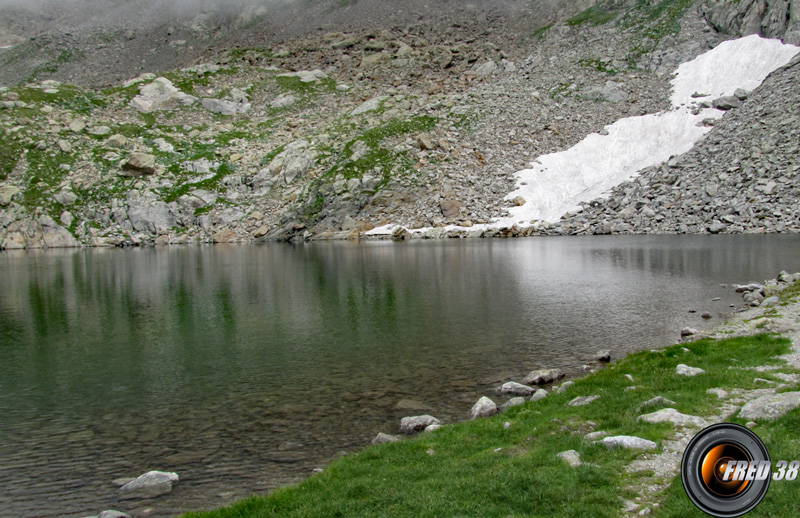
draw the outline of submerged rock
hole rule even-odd
[[[173,472],[151,471],[142,475],[120,488],[119,495],[119,499],[133,499],[154,498],[171,492],[173,485],[179,481],[179,476]]]
[[[537,389],[515,382],[507,382],[502,385],[500,392],[504,394],[509,394],[519,396],[529,396],[533,394]]]

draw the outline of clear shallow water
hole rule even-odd
[[[476,399],[491,392],[502,381],[518,379],[534,368],[559,367],[575,377],[597,349],[612,348],[614,355],[676,342],[681,327],[712,325],[741,298],[720,284],[764,280],[781,270],[800,271],[800,236],[612,236],[604,237],[392,243],[334,244],[0,253],[0,516],[83,516],[111,508],[126,511],[152,510],[155,517],[215,506],[304,477],[341,453],[363,447],[380,431],[394,433],[402,416],[429,413],[450,422],[463,419]],[[119,501],[111,481],[155,469],[178,471],[182,480],[171,495],[150,501]],[[412,400],[430,410],[396,409],[400,400]],[[698,314],[710,310],[716,317],[706,324]]]

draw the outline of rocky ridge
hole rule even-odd
[[[19,248],[86,245],[109,246],[274,240],[359,238],[376,226],[397,222],[410,229],[432,227],[426,237],[599,233],[794,231],[798,222],[792,206],[796,118],[778,116],[777,103],[798,100],[789,66],[722,120],[698,148],[615,189],[607,201],[596,201],[554,225],[469,232],[471,225],[490,222],[516,201],[502,198],[515,187],[513,174],[536,156],[564,149],[621,117],[655,112],[667,108],[669,70],[723,41],[697,7],[682,5],[672,11],[590,9],[514,41],[507,36],[521,28],[498,15],[444,28],[423,22],[384,29],[324,33],[286,40],[269,47],[230,48],[198,58],[195,65],[159,75],[147,73],[111,88],[95,90],[48,80],[0,90],[0,166],[5,177],[0,189],[0,248]],[[712,152],[717,157],[717,179],[709,182],[701,171]],[[738,149],[745,131],[750,142],[764,142],[759,151]],[[446,232],[447,224],[457,224],[468,230]],[[746,117],[761,117],[762,125],[748,125]]]

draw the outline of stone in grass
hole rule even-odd
[[[565,392],[575,383],[572,381],[566,381],[557,389],[556,393],[560,394]]]
[[[143,153],[133,153],[129,159],[121,165],[124,174],[132,176],[136,176],[153,174],[155,170],[156,157],[152,155]]]
[[[380,432],[371,442],[374,445],[382,444],[392,442],[396,442],[400,440],[400,438],[396,436]]]
[[[727,391],[721,388],[710,388],[706,390],[706,394],[714,395],[721,399],[727,398],[729,394]]]
[[[470,412],[471,419],[488,417],[497,413],[498,409],[495,403],[487,397],[483,396],[475,403]]]
[[[529,396],[533,394],[537,389],[515,382],[507,382],[502,385],[500,392],[504,394],[509,394],[517,396]]]
[[[500,406],[500,411],[505,411],[512,407],[522,405],[525,403],[525,399],[519,396],[511,399],[505,403]]]
[[[582,464],[579,453],[574,450],[569,450],[558,453],[556,456],[560,458],[571,467],[577,467]]]
[[[583,439],[585,441],[592,442],[600,440],[609,435],[607,431],[597,431],[591,432],[586,434]]]
[[[675,405],[674,401],[667,399],[661,396],[657,396],[642,403],[640,407],[644,407],[657,405],[661,404],[668,405]]]
[[[174,484],[179,481],[179,477],[176,473],[170,472],[151,471],[142,475],[120,488],[119,493],[119,499],[127,499],[154,498],[161,495],[170,493]]]
[[[547,391],[543,389],[538,389],[529,399],[529,401],[537,401],[546,398],[548,395]]]
[[[523,379],[523,384],[530,385],[542,385],[551,383],[566,376],[558,367],[553,369],[544,369],[532,371]]]
[[[432,432],[442,428],[442,425],[440,424],[432,424],[428,426],[422,431],[427,432]]]
[[[658,423],[669,422],[681,427],[704,427],[708,425],[706,421],[699,417],[680,413],[675,408],[665,408],[655,412],[638,416],[637,421],[648,423]]]
[[[613,448],[636,449],[645,450],[652,450],[657,449],[657,445],[655,442],[641,438],[633,436],[619,435],[621,436],[612,436],[603,438],[601,442],[605,446],[610,449]]]
[[[430,425],[435,424],[440,424],[440,421],[434,417],[429,415],[421,415],[419,416],[411,416],[402,418],[400,425],[400,432],[408,434],[421,431]]]
[[[580,396],[575,398],[568,403],[569,405],[575,407],[584,406],[589,404],[602,397],[598,395],[592,395],[590,396]]]
[[[800,392],[785,392],[787,393],[774,394],[763,396],[747,403],[743,406],[738,415],[741,419],[758,420],[774,420],[794,409],[800,407]]]
[[[691,367],[684,364],[679,364],[676,368],[676,374],[684,376],[692,377],[701,374],[706,373],[702,368]]]

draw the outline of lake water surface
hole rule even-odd
[[[775,278],[779,270],[800,271],[800,236],[611,236],[429,242],[327,243],[296,245],[28,252],[0,253],[0,517],[84,516],[108,509],[138,512],[152,508],[151,516],[170,516],[186,510],[214,507],[303,478],[339,455],[365,446],[379,431],[395,433],[402,416],[429,413],[447,422],[462,420],[481,394],[503,402],[492,390],[506,380],[518,380],[534,368],[557,367],[576,377],[598,349],[611,348],[616,359],[628,352],[675,343],[683,326],[706,327],[722,321],[720,315],[743,302],[728,284]],[[113,479],[136,476],[153,469],[179,472],[182,480],[171,495],[148,501],[119,501]],[[708,323],[699,317],[704,310],[715,315]]]

